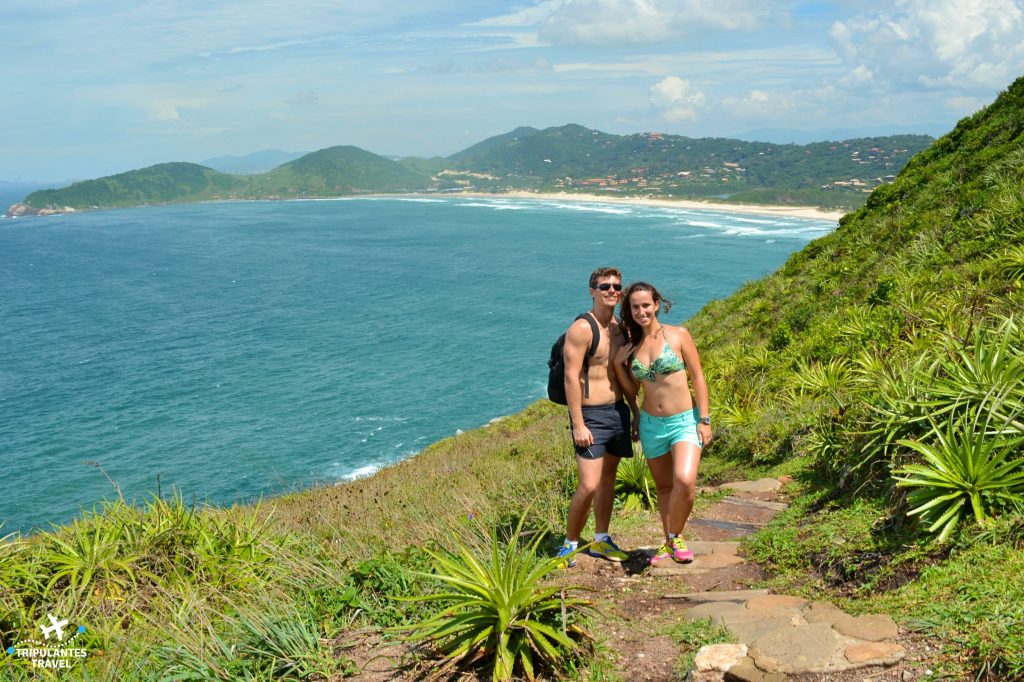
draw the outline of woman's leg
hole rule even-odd
[[[680,535],[692,510],[695,498],[697,473],[701,455],[701,448],[694,443],[683,441],[672,445],[670,456],[661,458],[669,461],[671,469],[670,499],[668,505],[668,513],[666,522],[666,533]],[[661,504],[660,492],[662,487],[659,483],[659,504]]]
[[[655,482],[657,494],[659,514],[662,520],[664,536],[667,540],[670,527],[669,523],[674,474],[673,469],[673,458],[670,452],[657,457],[647,459],[647,463]]]

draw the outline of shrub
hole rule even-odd
[[[589,602],[566,597],[564,588],[545,584],[546,578],[561,567],[561,558],[540,558],[536,555],[544,534],[536,533],[532,541],[521,547],[522,527],[522,523],[503,545],[493,529],[488,542],[489,556],[481,558],[464,543],[455,539],[456,554],[448,555],[439,551],[427,550],[435,562],[436,573],[424,575],[444,583],[447,589],[407,600],[438,602],[446,606],[440,613],[413,626],[411,639],[433,645],[446,662],[433,673],[440,676],[450,673],[454,667],[490,668],[492,680],[510,680],[519,673],[532,681],[541,670],[563,671],[582,654],[591,637],[579,624],[580,616],[589,609]]]

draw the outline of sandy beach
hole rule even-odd
[[[846,213],[839,211],[825,211],[815,207],[742,204],[665,198],[627,197],[577,193],[545,193],[521,191],[502,193],[457,193],[452,196],[469,196],[483,198],[504,196],[509,197],[531,199],[629,204],[670,208],[717,210],[740,213],[770,216],[785,216],[837,222]]]

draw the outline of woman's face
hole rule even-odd
[[[655,302],[651,291],[640,290],[632,293],[629,302],[629,306],[630,312],[634,321],[643,327],[650,325],[655,320],[659,307],[659,303]]]

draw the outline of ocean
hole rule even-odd
[[[709,302],[777,269],[791,253],[835,227],[831,222],[714,211],[558,200],[440,196],[273,202],[234,202],[167,206],[0,220],[0,534],[51,527],[118,494],[141,502],[157,490],[179,489],[188,501],[228,504],[370,474],[438,440],[520,410],[544,395],[549,346],[578,313],[589,309],[588,275],[597,266],[617,265],[627,281],[650,280],[675,304],[667,320],[679,324]]]

